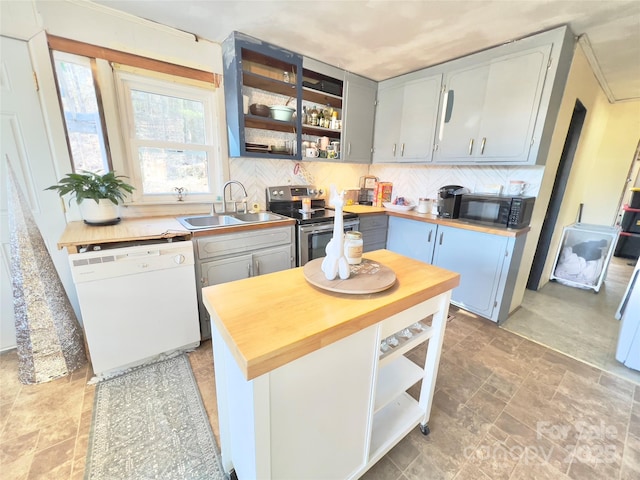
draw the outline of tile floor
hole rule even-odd
[[[640,478],[640,385],[561,354],[503,329],[490,322],[461,311],[448,323],[430,423],[431,433],[426,438],[416,428],[364,476],[365,480],[497,479],[571,479],[578,480],[605,479],[634,480]],[[88,366],[67,377],[37,386],[21,385],[17,379],[17,355],[12,351],[0,355],[0,479],[83,479],[95,386],[85,385],[92,373]],[[211,346],[210,341],[205,343],[189,356],[214,432],[218,430]],[[570,317],[576,306],[568,303],[563,314]],[[411,358],[417,362],[423,352],[411,351]]]
[[[538,291],[526,291],[521,307],[511,315],[501,327],[609,372],[640,384],[640,372],[628,368],[614,359],[618,340],[619,322],[614,316],[634,268],[634,261],[622,258],[612,257],[605,281],[597,294],[591,289],[585,290],[564,285],[551,281]]]

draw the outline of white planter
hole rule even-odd
[[[94,200],[85,200],[79,203],[80,212],[85,222],[91,224],[97,224],[110,223],[119,220],[119,206],[114,204],[109,200],[101,198],[97,204]]]

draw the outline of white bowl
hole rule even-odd
[[[383,206],[386,208],[390,210],[399,211],[409,211],[415,208],[416,204],[406,205],[396,205],[390,202],[383,202]]]
[[[290,122],[295,109],[290,107],[284,106],[271,106],[270,109],[272,119],[288,122]]]

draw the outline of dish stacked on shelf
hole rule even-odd
[[[250,113],[253,115],[265,117],[269,117],[270,115],[270,109],[268,106],[261,104],[251,104],[249,108]]]
[[[269,145],[263,144],[251,143],[247,142],[245,143],[246,151],[248,152],[252,152],[269,153],[270,149]]]

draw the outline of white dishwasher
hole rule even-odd
[[[68,255],[81,311],[85,335],[94,372],[99,377],[108,375],[161,358],[161,354],[191,349],[199,345],[200,336],[195,279],[193,246],[191,241],[172,241],[163,240],[159,243],[139,242],[133,246],[126,242],[113,249],[109,244],[101,244],[100,250]]]

